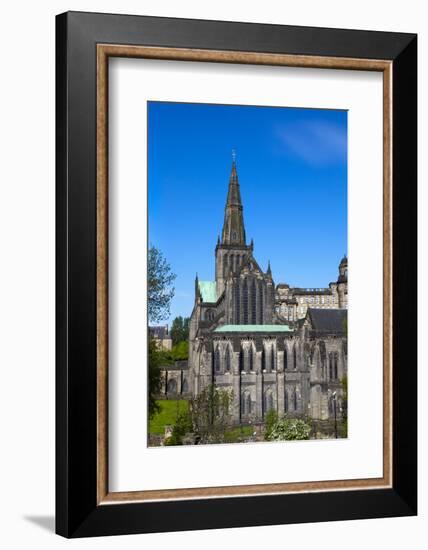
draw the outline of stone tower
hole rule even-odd
[[[338,304],[339,308],[347,308],[348,279],[348,260],[346,254],[342,259],[339,265],[339,275],[337,283],[337,287],[339,302]]]
[[[243,209],[240,192],[236,163],[235,159],[233,159],[225,208],[224,221],[221,241],[218,239],[217,245],[215,251],[216,267],[215,271],[216,275],[216,289],[218,298],[222,294],[225,289],[227,279],[230,273],[234,273],[242,266],[252,249],[252,245],[247,246],[243,214]]]

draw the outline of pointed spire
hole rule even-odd
[[[199,288],[199,283],[198,274],[196,271],[195,284],[195,300],[197,300],[199,296],[200,293]]]
[[[246,245],[245,231],[243,217],[243,210],[240,193],[239,183],[238,179],[235,153],[232,157],[232,165],[230,177],[226,204],[225,209],[225,215],[222,236],[222,243],[229,245],[233,244],[240,245]]]
[[[268,260],[267,276],[268,275],[270,277],[272,277],[271,267],[270,262],[270,260]]]

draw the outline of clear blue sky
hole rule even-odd
[[[247,242],[254,238],[254,256],[264,271],[270,259],[274,281],[302,287],[324,287],[337,278],[338,263],[347,250],[347,111],[330,110],[148,102],[148,161],[149,241],[161,250],[177,276],[169,323],[177,315],[190,316],[194,300],[194,279],[197,271],[200,280],[214,280],[214,251],[218,236],[221,232],[231,164],[231,150],[236,149],[237,166],[244,211]]]

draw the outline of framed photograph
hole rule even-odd
[[[417,514],[416,267],[416,95],[417,37],[409,34],[70,12],[57,16],[57,228],[56,514],[58,535],[75,537],[403,516]]]

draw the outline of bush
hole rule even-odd
[[[187,360],[188,358],[188,341],[183,341],[173,346],[173,347],[170,353],[171,360],[172,359],[176,361],[183,360]]]
[[[268,440],[273,427],[278,421],[278,415],[276,411],[272,409],[267,412],[265,419],[265,439]]]
[[[165,445],[182,445],[182,439],[187,433],[192,432],[192,423],[190,415],[188,410],[187,410],[178,414],[176,422],[174,425],[171,437],[165,440]]]
[[[266,439],[270,441],[299,440],[308,440],[311,432],[311,426],[304,421],[300,419],[284,417],[284,418],[277,421],[272,425],[269,432],[266,436]]]
[[[228,430],[224,434],[224,443],[238,443],[244,440],[252,437],[254,431],[252,426],[245,426],[241,425],[241,426]]]

